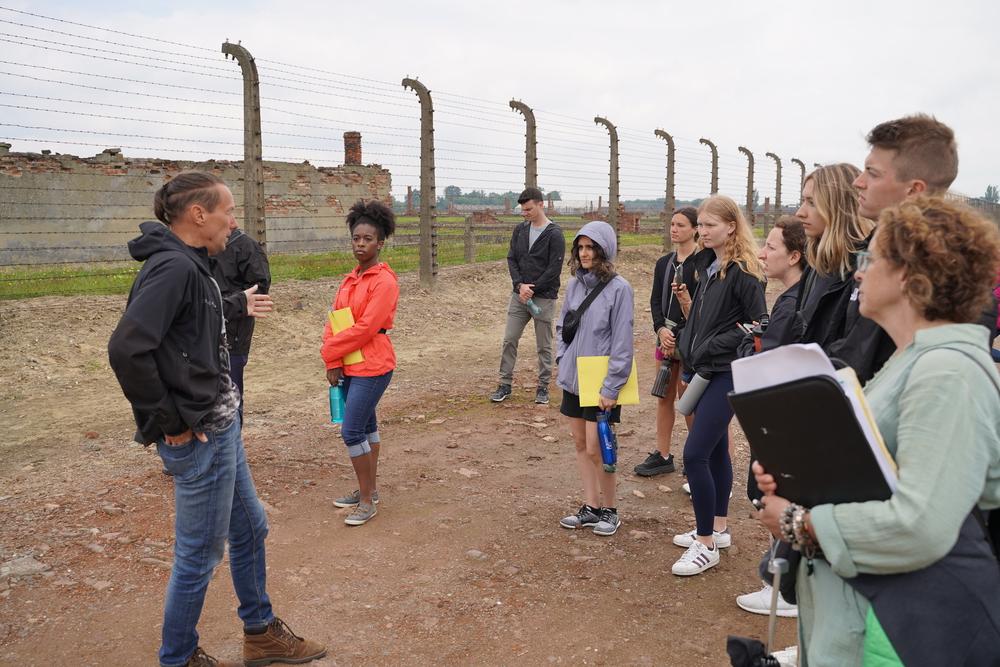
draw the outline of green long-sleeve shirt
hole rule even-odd
[[[801,569],[798,580],[800,627],[807,666],[860,664],[868,602],[843,580],[861,573],[888,574],[918,570],[942,558],[954,546],[962,523],[975,504],[986,510],[1000,507],[1000,404],[996,388],[987,373],[1000,380],[986,347],[986,329],[973,324],[939,326],[918,331],[912,344],[897,353],[864,389],[887,447],[898,465],[898,486],[890,500],[813,507],[810,517],[827,562],[817,561],[813,576]],[[955,350],[935,348],[954,346],[979,359],[980,363]]]

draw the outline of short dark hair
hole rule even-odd
[[[359,200],[351,208],[346,218],[346,224],[352,232],[357,225],[363,223],[371,225],[376,228],[379,240],[384,240],[393,234],[395,230],[396,220],[395,215],[391,209],[380,201],[374,200],[369,201]]]
[[[211,211],[217,207],[221,199],[217,186],[226,184],[219,176],[205,172],[190,171],[179,173],[160,187],[154,195],[154,214],[158,220],[168,225],[173,222],[192,205],[197,204]]]
[[[806,256],[807,238],[804,231],[803,222],[794,216],[788,215],[782,215],[775,223],[775,228],[781,229],[782,235],[782,241],[785,246],[788,253],[798,251],[801,256],[800,263],[800,268],[805,266],[806,262]]]
[[[529,201],[544,202],[544,196],[541,190],[535,187],[528,187],[520,194],[517,200],[517,204],[523,204]]]
[[[895,151],[894,162],[900,180],[920,179],[927,183],[929,190],[936,194],[943,194],[956,178],[958,169],[958,158],[954,132],[945,124],[926,114],[915,114],[879,124],[868,133],[867,140],[870,146]]]
[[[673,215],[682,215],[687,218],[690,224],[693,228],[697,228],[697,217],[698,213],[696,208],[690,206],[686,206],[675,210]]]

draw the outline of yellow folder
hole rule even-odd
[[[583,356],[577,358],[578,383],[580,394],[580,406],[585,407],[597,406],[599,401],[599,391],[608,372],[609,356]],[[633,358],[631,372],[625,385],[619,393],[617,404],[624,405],[632,405],[639,404],[637,369],[635,359]]]
[[[350,307],[346,307],[329,313],[329,320],[333,333],[338,333],[354,325],[355,322]],[[363,362],[364,358],[360,350],[356,350],[344,356],[343,361],[344,365],[350,365]]]

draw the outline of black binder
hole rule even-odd
[[[844,503],[889,499],[892,491],[841,387],[832,377],[813,376],[739,394],[730,391],[728,398],[751,447],[752,455],[777,481],[777,495],[807,507],[830,503]]]

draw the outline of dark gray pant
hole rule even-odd
[[[528,321],[533,319],[534,323],[538,361],[538,385],[547,387],[551,378],[553,362],[553,322],[556,299],[533,298],[534,302],[541,308],[541,314],[534,318],[526,305],[521,302],[516,293],[512,293],[508,307],[506,324],[502,348],[500,368],[500,384],[511,385],[516,361],[519,341]]]

